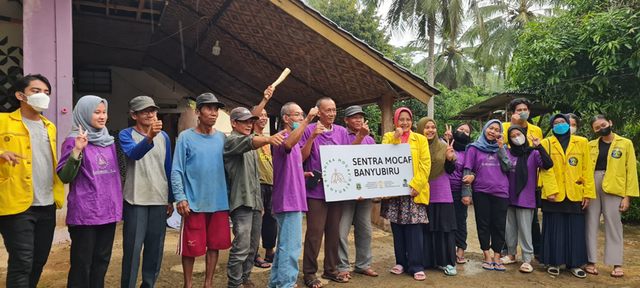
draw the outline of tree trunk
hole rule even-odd
[[[435,88],[435,73],[434,69],[435,57],[434,53],[435,47],[435,17],[429,17],[427,25],[429,41],[428,54],[428,84]],[[431,98],[428,104],[428,117],[434,118],[434,97]]]

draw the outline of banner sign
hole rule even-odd
[[[413,168],[410,144],[405,144],[380,144],[376,145],[328,145],[319,147],[322,164],[322,185],[324,185],[325,197],[327,202],[353,200],[362,197],[366,199],[371,198],[406,195],[410,195],[410,188],[408,184],[413,177]]]

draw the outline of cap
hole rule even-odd
[[[207,92],[199,95],[196,100],[196,106],[197,108],[201,108],[204,104],[215,104],[220,108],[224,108],[225,106],[226,105],[221,102],[219,102],[217,98],[211,93]]]
[[[257,120],[259,117],[253,115],[247,108],[243,107],[238,107],[233,109],[230,113],[230,119],[233,120],[239,121],[243,121],[251,119]]]
[[[152,98],[148,96],[138,96],[129,101],[129,106],[132,111],[137,112],[145,109],[149,107],[153,107],[157,109],[159,109],[159,107],[157,106]]]
[[[366,115],[361,106],[355,105],[354,106],[350,106],[345,109],[345,117],[349,117],[358,114],[363,114],[365,117]]]

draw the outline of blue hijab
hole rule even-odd
[[[481,134],[475,143],[468,144],[471,146],[475,147],[481,151],[487,153],[496,153],[499,149],[499,147],[496,140],[488,141],[485,135],[487,128],[494,123],[498,123],[500,130],[500,136],[502,136],[503,132],[502,126],[500,120],[494,119],[487,122],[484,126]]]

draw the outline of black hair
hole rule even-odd
[[[518,98],[511,101],[508,106],[509,111],[515,113],[516,107],[521,104],[525,104],[529,110],[532,103],[531,102],[531,101],[525,98]]]
[[[32,81],[39,80],[45,83],[49,89],[49,93],[51,93],[51,85],[47,78],[40,74],[29,74],[17,80],[14,84],[9,91],[12,95],[16,92],[20,92],[25,93],[25,89],[29,86]]]
[[[601,114],[597,114],[599,115],[595,115],[592,119],[590,123],[590,126],[593,127],[593,124],[598,120],[606,120],[608,122],[610,121],[607,117]]]
[[[580,119],[576,114],[572,113],[567,113],[565,114],[568,118],[573,119],[576,121],[577,125],[579,125],[580,121]]]

